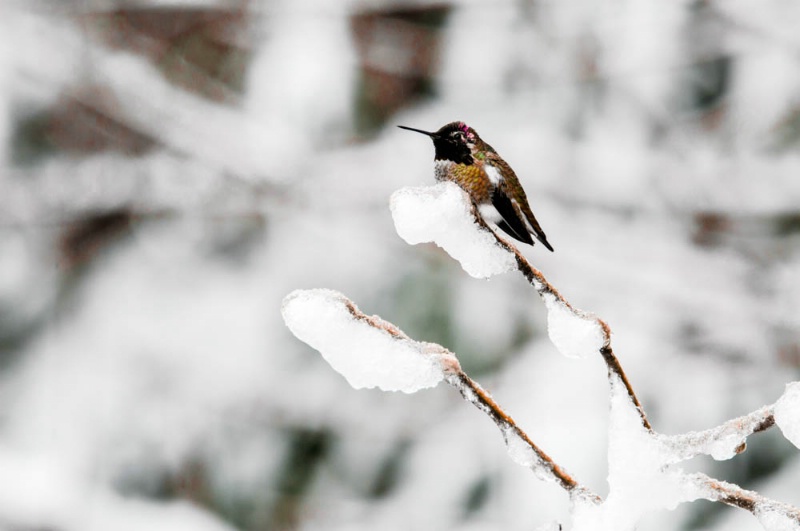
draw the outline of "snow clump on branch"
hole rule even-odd
[[[596,317],[575,310],[567,306],[565,302],[552,295],[548,294],[543,296],[548,312],[548,334],[552,342],[563,356],[574,358],[585,358],[599,352],[606,342],[606,336]]]
[[[786,438],[800,449],[800,382],[794,382],[787,385],[784,393],[775,405],[774,415],[776,423]]]
[[[341,293],[326,289],[296,290],[285,297],[282,306],[282,313],[285,323],[295,336],[320,352],[332,368],[344,376],[352,387],[356,389],[377,387],[385,391],[402,391],[408,393],[435,386],[444,378],[446,370],[459,367],[453,354],[438,345],[413,340],[393,325],[375,316],[366,316],[348,299]]]
[[[482,229],[475,223],[471,210],[471,203],[466,193],[454,183],[443,182],[433,186],[403,188],[393,193],[390,201],[391,211],[397,232],[408,244],[434,242],[460,263],[463,269],[470,275],[476,278],[486,278],[513,270],[515,266],[515,256],[498,244],[494,235]]]

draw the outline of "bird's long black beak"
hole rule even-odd
[[[436,138],[437,137],[436,133],[426,131],[414,128],[401,125],[396,126],[402,129],[403,129],[420,133],[428,136],[432,138]]]

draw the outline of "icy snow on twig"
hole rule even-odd
[[[392,324],[376,316],[367,316],[342,294],[331,290],[295,290],[285,298],[282,307],[282,314],[287,325],[298,338],[320,351],[324,358],[356,388],[377,387],[386,391],[400,390],[409,393],[438,384],[443,379],[460,391],[463,397],[489,416],[501,430],[512,459],[534,471],[541,479],[555,481],[575,496],[593,503],[599,502],[598,496],[579,484],[538,447],[480,386],[463,372],[454,354],[437,344],[414,341]]]
[[[325,289],[309,290],[297,290],[289,294],[283,301],[282,314],[286,324],[295,336],[319,351],[328,363],[356,389],[377,387],[385,391],[401,391],[410,393],[437,385],[444,377],[445,370],[458,369],[458,362],[450,352],[438,345],[414,341],[393,325],[375,316],[366,316],[349,300],[339,292]]]
[[[565,470],[553,461],[542,449],[538,447],[510,416],[497,404],[491,396],[465,373],[461,369],[448,372],[446,381],[460,392],[465,399],[487,415],[497,426],[503,435],[510,457],[517,463],[530,469],[541,479],[555,482],[570,493],[574,499],[579,498],[589,503],[600,503],[600,498],[588,489],[580,484]]]
[[[460,263],[466,272],[475,278],[486,278],[515,269],[515,256],[497,244],[496,237],[490,232],[475,224],[471,209],[471,203],[466,193],[455,184],[450,182],[445,182],[429,187],[409,187],[401,189],[392,194],[390,203],[393,218],[397,232],[408,244],[434,242]]]
[[[798,531],[800,524],[797,520],[789,515],[783,510],[779,508],[769,508],[756,510],[756,516],[764,529],[768,531]]]
[[[596,317],[575,310],[569,307],[562,301],[550,293],[543,295],[548,312],[548,333],[552,342],[563,355],[572,358],[583,358],[599,352],[606,342],[604,332]]]
[[[509,456],[513,461],[522,466],[532,468],[540,464],[541,461],[531,447],[519,433],[516,428],[512,426],[504,429],[503,432]]]
[[[702,498],[746,509],[756,516],[768,531],[800,530],[800,511],[796,508],[766,498],[758,494],[698,473],[688,474],[674,465],[699,453],[706,453],[722,455],[740,448],[747,435],[771,425],[770,406],[705,432],[671,437],[658,434],[643,427],[622,383],[617,376],[611,376],[611,409],[609,431],[609,496],[599,509],[587,509],[593,520],[605,523],[600,527],[587,526],[586,529],[616,530],[633,529],[641,516],[659,509],[671,509],[682,503]],[[576,524],[574,530],[585,529]]]
[[[774,421],[772,416],[773,406],[765,406],[747,415],[733,419],[717,427],[702,431],[673,436],[662,436],[665,443],[671,447],[677,460],[685,460],[701,454],[712,456],[716,460],[726,460],[733,457],[745,449],[745,443],[747,436],[770,427]]]
[[[434,241],[460,262],[465,271],[473,276],[481,278],[515,269],[521,273],[544,300],[548,310],[548,326],[550,338],[562,354],[571,357],[585,357],[591,352],[599,352],[608,366],[610,374],[618,375],[628,392],[629,398],[638,409],[640,421],[645,428],[651,427],[633,390],[610,346],[610,330],[604,321],[572,306],[544,276],[541,272],[532,266],[513,244],[503,239],[490,228],[471,205],[468,197],[455,183],[445,182],[431,187],[404,188],[394,193],[391,200],[392,213],[398,234],[410,244]]]
[[[543,299],[548,310],[548,332],[553,343],[565,356],[582,357],[598,351],[608,367],[611,409],[609,431],[609,493],[605,501],[579,483],[542,451],[486,391],[461,370],[454,355],[441,346],[415,342],[389,322],[362,313],[340,293],[326,290],[295,291],[283,301],[284,320],[297,337],[321,351],[326,360],[356,388],[369,387],[410,392],[436,385],[442,378],[494,421],[504,436],[510,457],[543,479],[553,481],[569,492],[573,503],[573,531],[632,531],[643,515],[702,498],[741,508],[753,513],[769,531],[800,530],[800,510],[700,473],[686,473],[676,465],[700,453],[724,460],[742,451],[747,436],[778,423],[785,435],[797,445],[800,438],[800,384],[791,384],[775,406],[768,406],[709,430],[677,436],[658,435],[652,428],[610,344],[611,331],[605,321],[572,306],[514,246],[494,233],[471,207],[463,191],[449,182],[432,187],[400,190],[392,196],[392,210],[398,232],[409,244],[433,240],[462,263],[462,267],[473,276],[484,277],[514,269],[522,273]]]
[[[615,375],[610,378],[611,408],[609,422],[609,494],[603,506],[602,517],[605,526],[599,529],[632,530],[643,515],[659,509],[672,509],[680,503],[697,499],[701,493],[689,482],[685,481],[680,470],[672,470],[668,465],[676,460],[669,448],[661,443],[658,437],[642,425],[639,413],[631,402],[625,384]]]
[[[786,438],[800,449],[800,382],[794,382],[787,385],[784,393],[775,405],[775,410],[774,415],[776,423]]]

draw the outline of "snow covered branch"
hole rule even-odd
[[[516,247],[501,237],[487,225],[465,193],[455,184],[446,182],[430,187],[404,188],[394,193],[391,199],[391,208],[398,234],[410,244],[433,241],[460,262],[465,271],[475,277],[484,278],[517,269],[536,290],[548,308],[548,331],[551,339],[561,353],[569,357],[583,357],[599,351],[606,363],[611,378],[614,374],[624,384],[631,402],[636,406],[642,425],[650,430],[650,424],[638,399],[611,346],[611,330],[605,321],[570,304],[539,270],[532,266]]]
[[[609,378],[616,376],[624,385],[630,400],[635,405],[643,426],[650,430],[650,424],[640,403],[624,371],[611,346],[611,330],[607,323],[598,317],[575,307],[551,284],[539,270],[533,267],[514,245],[502,238],[488,227],[485,221],[478,214],[476,208],[473,204],[472,211],[476,221],[480,226],[494,235],[499,246],[514,254],[517,269],[537,291],[544,301],[548,309],[548,323],[551,339],[563,354],[575,357],[583,356],[585,338],[594,339],[594,347],[602,356],[608,368]],[[572,346],[577,335],[579,348]],[[584,334],[575,334],[581,330]]]
[[[700,473],[685,475],[687,481],[692,482],[704,493],[703,498],[711,501],[715,501],[746,510],[756,516],[764,528],[769,531],[796,530],[800,528],[800,509],[787,504],[777,502],[763,496],[756,492],[743,489],[737,485],[714,479]]]
[[[556,482],[572,496],[578,497],[598,504],[601,500],[599,496],[582,486],[569,474],[538,447],[509,415],[494,401],[492,397],[464,372],[460,369],[447,376],[446,381],[460,392],[464,398],[489,416],[502,432],[511,458],[520,465],[528,467],[542,479]]]
[[[717,427],[698,432],[692,432],[677,436],[664,436],[665,443],[671,446],[677,457],[681,460],[685,460],[701,454],[709,455],[718,460],[726,460],[746,450],[746,439],[749,435],[766,430],[775,425],[774,412],[774,404],[760,408],[749,414],[728,421]]]
[[[631,402],[628,387],[615,372],[611,377],[611,426],[609,430],[609,496],[605,501],[583,485],[543,451],[483,388],[463,371],[455,355],[440,345],[415,341],[394,325],[374,315],[366,315],[343,294],[329,290],[295,290],[284,299],[282,311],[286,324],[296,336],[315,348],[354,388],[377,387],[386,391],[413,392],[436,385],[443,380],[458,390],[465,399],[487,415],[500,429],[511,457],[515,462],[530,469],[541,479],[554,482],[568,492],[575,507],[573,529],[633,529],[639,519],[647,512],[702,498],[750,511],[768,530],[795,529],[800,526],[800,510],[703,474],[688,474],[673,466],[702,453],[725,460],[744,450],[746,436],[774,425],[774,404],[706,431],[674,436],[660,435],[641,423],[641,409]],[[787,410],[782,430],[792,430],[800,423],[798,409],[784,406]],[[796,401],[798,385],[789,386],[778,404]]]
[[[599,503],[600,498],[580,484],[531,440],[528,436],[479,384],[470,378],[461,368],[455,355],[440,345],[415,341],[394,325],[376,316],[363,314],[356,305],[342,294],[331,290],[295,290],[284,299],[282,313],[286,324],[297,337],[316,349],[355,388],[379,388],[386,391],[403,391],[408,393],[434,386],[443,380],[458,390],[464,398],[489,416],[501,430],[511,457],[518,463],[531,469],[540,477],[558,484],[573,496]]]
[[[791,384],[778,402],[708,430],[673,436],[662,435],[653,430],[632,387],[612,349],[610,328],[602,319],[572,306],[550,282],[510,243],[499,237],[481,218],[465,193],[449,182],[437,186],[402,190],[392,195],[392,213],[399,234],[410,243],[434,241],[460,262],[469,275],[484,277],[516,269],[527,279],[543,300],[548,311],[548,332],[551,340],[563,355],[582,358],[598,352],[607,365],[610,394],[608,473],[609,493],[605,501],[580,483],[542,451],[486,391],[463,371],[454,353],[439,345],[415,341],[394,325],[376,316],[366,315],[341,293],[328,290],[298,290],[285,297],[281,311],[288,327],[300,339],[316,349],[354,388],[377,387],[386,391],[413,392],[438,385],[442,380],[459,390],[462,396],[492,419],[502,433],[511,459],[529,468],[541,479],[553,481],[570,494],[573,531],[632,531],[644,514],[703,498],[750,511],[768,531],[800,530],[800,509],[765,498],[759,494],[699,473],[686,473],[676,465],[702,453],[718,459],[729,459],[745,450],[747,436],[777,424],[787,438],[800,447],[800,383]]]
[[[346,379],[356,389],[377,387],[385,391],[402,391],[408,393],[435,386],[444,378],[446,373],[460,370],[457,359],[445,348],[432,343],[414,341],[395,326],[376,316],[367,316],[342,294],[332,290],[319,289],[315,290],[296,290],[285,297],[282,307],[282,314],[285,322],[294,335],[319,351],[330,365]]]
[[[719,502],[746,510],[758,518],[766,530],[800,529],[800,509],[764,497],[759,494],[699,473],[686,473],[675,465],[699,454],[710,454],[716,459],[728,459],[743,451],[747,436],[769,426],[774,406],[767,406],[707,431],[675,436],[665,436],[640,426],[637,408],[632,407],[625,387],[616,376],[612,376],[609,439],[609,475],[610,493],[599,516],[606,526],[599,529],[632,529],[640,517],[653,510],[674,508],[681,503],[702,499]]]
[[[774,425],[774,409],[785,410],[781,430],[792,431],[800,422],[795,402],[798,384],[791,384],[776,405],[767,406],[710,430],[675,436],[660,435],[641,423],[641,409],[632,403],[627,386],[615,372],[611,376],[611,413],[609,435],[609,496],[605,501],[579,482],[544,452],[483,388],[462,370],[455,354],[438,344],[415,341],[393,324],[378,317],[365,314],[343,294],[330,290],[295,290],[284,299],[282,314],[287,325],[296,336],[319,351],[326,360],[356,388],[373,388],[410,393],[446,382],[458,390],[464,398],[486,414],[500,429],[512,461],[531,469],[540,479],[554,482],[568,492],[575,508],[573,526],[577,530],[616,530],[633,529],[639,519],[646,513],[702,498],[747,510],[756,516],[768,530],[800,529],[800,509],[780,503],[734,485],[697,473],[685,473],[674,465],[700,454],[709,454],[718,459],[727,459],[744,450],[746,436]]]
[[[797,445],[800,438],[800,386],[792,384],[775,406],[768,406],[709,430],[677,436],[665,436],[654,432],[635,392],[611,346],[611,330],[605,321],[571,305],[538,269],[534,268],[515,246],[502,238],[486,224],[467,195],[452,183],[441,183],[433,187],[405,188],[392,195],[391,208],[398,234],[409,243],[434,242],[455,258],[470,275],[482,278],[516,269],[526,278],[544,301],[548,311],[548,334],[563,356],[584,357],[598,351],[607,365],[611,394],[611,411],[609,433],[609,497],[601,502],[592,495],[574,498],[573,529],[632,530],[644,514],[701,498],[745,509],[755,515],[767,530],[800,529],[800,510],[701,474],[687,474],[674,465],[700,454],[707,454],[717,459],[728,459],[745,450],[746,437],[778,423],[785,435]],[[492,417],[504,432],[513,458],[523,464],[536,464],[535,470],[541,470],[543,464],[534,444],[525,437],[525,452],[515,452],[513,441],[501,415],[494,413],[490,403],[477,403],[473,396],[480,396],[480,389],[474,390],[464,380],[459,387],[463,395]],[[570,478],[557,475],[561,468],[551,468],[549,477],[556,476],[562,487],[572,493]],[[785,412],[785,423],[775,416],[775,409]],[[458,380],[452,374],[447,381]]]

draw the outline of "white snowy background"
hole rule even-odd
[[[470,124],[513,165],[556,253],[537,246],[522,251],[571,302],[604,318],[612,327],[614,347],[656,430],[666,434],[706,429],[775,401],[800,373],[800,10],[792,1],[511,2],[199,1],[146,2],[7,0],[0,4],[0,530],[199,529],[203,530],[526,529],[566,518],[566,494],[510,461],[494,426],[447,387],[407,394],[353,389],[317,353],[291,335],[280,316],[281,300],[294,289],[325,287],[347,293],[367,314],[378,313],[415,339],[444,344],[549,455],[601,495],[606,494],[608,386],[602,360],[559,357],[547,336],[545,306],[518,275],[473,279],[435,245],[408,246],[394,231],[388,197],[399,187],[432,184],[432,146],[424,137],[394,128],[397,123],[431,130],[457,118]],[[747,451],[729,461],[694,460],[697,470],[800,506],[800,452],[775,429],[749,438]],[[642,530],[760,530],[752,515],[717,504],[697,502],[646,517]],[[241,19],[215,25],[202,37],[170,31],[180,13],[199,11],[211,21],[233,10]],[[406,80],[422,80],[420,97],[399,98]],[[423,52],[433,56],[425,69],[414,61]]]

